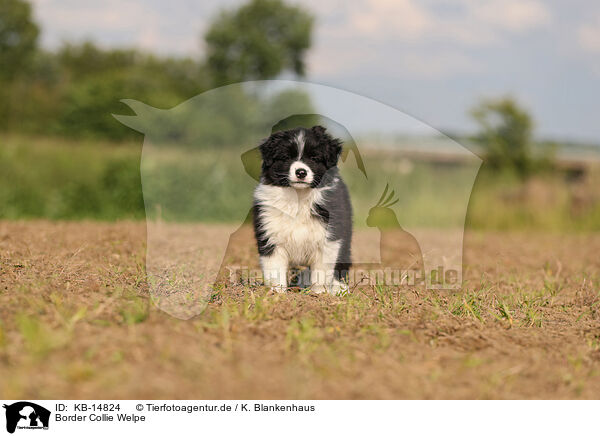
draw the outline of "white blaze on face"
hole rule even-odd
[[[302,157],[304,150],[305,140],[303,131],[301,131],[297,134],[296,138],[296,142],[298,149],[298,158],[296,159],[300,160]]]
[[[301,160],[304,150],[304,132],[300,131],[296,137],[296,142],[298,150],[298,154],[297,161],[293,162],[290,168],[288,176],[291,186],[298,189],[308,188],[314,179],[314,172],[303,162]]]

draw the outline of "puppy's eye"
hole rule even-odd
[[[275,161],[286,161],[292,158],[293,158],[292,152],[287,148],[283,148],[279,150],[278,150],[276,154],[273,156]]]
[[[306,156],[306,159],[310,160],[314,162],[318,162],[323,163],[324,161],[324,157],[320,155],[316,154],[310,154]]]

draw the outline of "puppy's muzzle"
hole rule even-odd
[[[295,174],[297,178],[301,180],[305,179],[307,175],[307,171],[303,168],[299,168],[295,170]]]

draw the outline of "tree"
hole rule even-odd
[[[32,21],[31,7],[27,2],[20,0],[0,0],[0,79],[12,80],[24,67],[28,63],[36,49],[39,32],[39,27]]]
[[[479,125],[480,130],[476,137],[477,142],[484,148],[486,155],[486,163],[493,168],[510,168],[523,177],[529,175],[533,168],[533,159],[531,149],[532,142],[533,122],[529,114],[517,104],[515,100],[509,97],[505,97],[500,99],[484,101],[474,108],[471,112],[472,116]]]
[[[137,51],[132,49],[102,49],[90,41],[86,41],[80,44],[67,43],[60,48],[55,56],[71,78],[77,80],[94,75],[120,70],[121,71],[134,66],[142,61],[143,55]]]
[[[267,79],[272,78],[284,71],[289,70],[300,76],[305,74],[304,56],[311,44],[311,35],[314,19],[310,14],[300,7],[286,5],[280,0],[253,0],[234,11],[225,11],[213,23],[204,37],[207,49],[207,64],[216,85],[220,85],[247,80]]]

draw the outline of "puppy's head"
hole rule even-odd
[[[315,126],[309,129],[299,128],[277,132],[273,134],[259,146],[262,157],[262,183],[279,186],[292,187],[299,189],[314,188],[319,186],[325,179],[329,171],[336,167],[342,148],[341,141],[329,135],[323,126]]]

